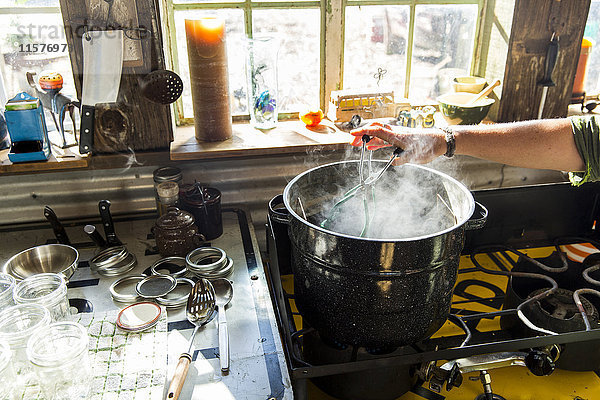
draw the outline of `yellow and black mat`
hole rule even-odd
[[[539,377],[532,374],[527,368],[515,366],[490,370],[493,391],[508,400],[600,400],[600,378],[595,372],[574,372],[556,369],[550,376]],[[487,274],[476,269],[469,256],[463,256],[460,263],[458,279],[455,287],[453,301],[453,313],[484,312],[499,311],[502,307],[504,294],[508,280],[508,276]],[[463,375],[463,384],[459,387],[439,394],[447,400],[473,400],[483,392],[482,385],[478,379],[478,372]],[[479,254],[476,259],[484,268],[494,270],[509,270],[514,266],[517,256],[506,252],[497,252],[489,254]],[[499,317],[492,320],[483,318],[476,327],[479,332],[500,330]],[[452,323],[448,322],[433,336],[438,337],[459,335],[464,334],[462,330]],[[543,258],[551,255],[555,248],[547,247],[522,250],[522,252],[533,258]],[[309,400],[333,400],[309,382]],[[293,293],[293,276],[283,276],[282,280],[284,288],[288,293]],[[425,397],[409,392],[399,398],[399,400],[423,400]],[[301,317],[295,316],[296,326],[301,327]],[[427,400],[435,400],[441,398],[433,395]]]

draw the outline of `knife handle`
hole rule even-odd
[[[114,229],[114,225],[110,211],[110,207],[111,203],[107,200],[101,200],[99,203],[99,210],[102,222],[104,229],[106,240],[109,247],[122,245],[121,241],[117,237]]]
[[[92,152],[93,144],[94,122],[95,106],[85,105],[82,104],[81,109],[81,116],[80,139],[80,145],[79,147],[81,155],[87,153]]]
[[[557,35],[553,34],[550,42],[548,46],[545,61],[545,66],[544,75],[541,81],[538,82],[538,85],[549,87],[556,86],[552,79],[552,75],[557,59],[559,48],[559,40]]]
[[[59,220],[56,214],[52,208],[48,206],[44,206],[44,217],[49,221],[51,225],[58,243],[67,245],[71,244],[68,236],[63,226]]]

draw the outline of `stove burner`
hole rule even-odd
[[[372,355],[384,355],[392,353],[398,348],[396,347],[378,347],[374,348],[365,348],[366,352]]]
[[[582,317],[573,299],[573,292],[569,290],[559,288],[555,292],[541,300],[528,304],[527,311],[529,319],[540,324],[545,328],[562,333],[577,330],[582,330],[586,328]],[[598,325],[598,311],[587,299],[580,298],[588,317],[594,325]],[[544,288],[531,293],[529,297],[533,297],[544,291]],[[536,316],[530,315],[535,313]]]
[[[491,394],[491,396],[486,394],[480,394],[474,399],[477,400],[506,400],[505,398],[499,395],[495,394]]]

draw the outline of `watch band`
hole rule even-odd
[[[454,131],[449,127],[441,128],[441,129],[445,134],[445,139],[447,147],[447,149],[444,155],[444,156],[448,158],[452,158],[454,155],[456,147]]]

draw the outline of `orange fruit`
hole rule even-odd
[[[307,109],[307,110],[300,112],[299,115],[300,120],[306,124],[307,126],[312,127],[317,126],[323,120],[324,114],[321,109]]]

